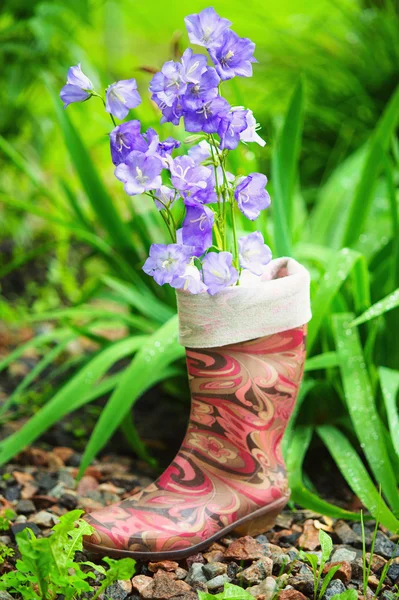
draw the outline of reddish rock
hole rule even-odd
[[[208,563],[220,562],[223,561],[224,557],[224,552],[219,550],[215,550],[213,551],[207,552],[203,554],[203,556]]]
[[[191,556],[186,559],[186,563],[188,568],[190,568],[193,563],[199,563],[203,564],[206,562],[204,557],[202,553],[198,553],[196,554]]]
[[[307,597],[299,591],[294,589],[283,589],[278,595],[279,600],[307,600]]]
[[[48,467],[52,470],[57,470],[65,466],[63,459],[53,452],[49,452],[48,455]]]
[[[23,499],[32,499],[32,498],[37,492],[39,488],[35,485],[33,483],[27,482],[23,487],[20,494],[22,500]]]
[[[246,536],[238,539],[232,542],[229,546],[225,552],[224,557],[229,559],[242,560],[255,560],[264,557],[264,551],[262,546],[255,539],[250,536]]]
[[[148,563],[148,567],[150,571],[155,573],[159,570],[168,571],[176,571],[177,567],[179,566],[177,562],[168,560],[163,560],[165,561],[154,562],[150,562]]]
[[[29,482],[33,481],[33,477],[30,473],[18,471],[14,471],[13,470],[12,475],[17,482],[18,484],[23,485],[27,484]]]
[[[320,545],[319,540],[319,530],[315,527],[313,519],[309,519],[304,522],[303,528],[303,532],[298,540],[298,546],[306,550],[312,551],[317,549]]]
[[[258,584],[267,577],[272,576],[273,563],[272,559],[267,557],[262,557],[262,558],[253,563],[252,565],[245,569],[236,576],[242,580],[248,585]]]
[[[377,573],[382,570],[387,561],[386,559],[374,553],[372,557],[370,553],[366,553],[367,564],[369,564],[371,559],[371,567],[372,571]]]
[[[93,491],[97,489],[99,484],[98,483],[97,479],[90,475],[84,475],[80,481],[79,482],[77,488],[77,492],[79,496],[86,496],[87,492]]]
[[[372,590],[376,590],[379,584],[379,577],[378,579],[375,575],[371,575],[368,579],[368,585]]]
[[[56,447],[53,449],[53,453],[57,456],[65,463],[67,462],[69,458],[73,455],[74,451],[70,448],[66,447],[59,446],[61,447]]]
[[[326,565],[323,570],[323,575],[325,575],[335,566],[340,565],[339,569],[333,574],[333,579],[338,579],[342,581],[346,586],[351,581],[352,575],[352,568],[350,563],[346,561],[341,562],[343,563],[337,562],[333,562]]]
[[[183,581],[171,578],[169,573],[162,571],[157,571],[157,576],[152,579],[150,584],[144,586],[140,592],[139,592],[144,599],[168,600],[176,596],[181,596],[192,591],[190,585]],[[132,582],[134,587],[134,581],[135,577]]]

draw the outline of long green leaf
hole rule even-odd
[[[163,378],[165,367],[184,355],[184,349],[178,342],[177,335],[178,331],[177,316],[174,316],[155,333],[148,338],[125,371],[121,380],[108,401],[97,423],[85,450],[78,476],[81,476],[89,464],[114,433],[138,398],[148,389]]]
[[[351,323],[351,326],[356,326],[358,325],[376,318],[393,309],[399,306],[399,288],[384,298],[373,305]]]
[[[392,441],[396,452],[399,458],[399,416],[397,404],[397,397],[399,390],[399,371],[395,371],[391,369],[381,367],[378,369],[381,383],[381,387],[387,413],[388,423]]]
[[[332,301],[345,280],[347,279],[355,264],[361,257],[359,253],[349,249],[345,248],[336,253],[326,269],[315,296],[312,302],[312,319],[309,324],[308,339],[308,350],[310,352],[315,342],[324,318],[327,316]]]
[[[17,432],[0,442],[0,465],[4,464],[19,452],[34,441],[45,431],[64,416],[76,410],[85,403],[85,395],[88,389],[92,386],[108,371],[110,367],[123,358],[130,355],[140,348],[147,338],[146,336],[135,336],[116,343],[101,352],[87,364],[49,401]]]
[[[399,497],[396,485],[396,480],[384,441],[380,418],[377,412],[358,333],[355,328],[349,327],[354,315],[344,313],[333,316],[333,326],[335,342],[340,361],[340,365],[346,401],[354,429],[363,449],[371,469],[376,479],[382,485],[382,491],[395,512],[399,510]]]
[[[346,519],[359,520],[360,515],[343,509],[321,499],[307,489],[303,482],[303,462],[312,437],[313,430],[311,426],[297,426],[288,446],[286,456],[286,461],[289,479],[289,483],[292,493],[292,497],[293,501],[309,509],[334,518],[342,518]]]
[[[297,165],[302,133],[304,96],[303,81],[299,80],[291,100],[280,136],[273,154],[272,161],[273,203],[274,235],[275,247],[278,255],[290,256],[292,242],[290,232],[292,228],[294,207],[294,191],[297,175]]]
[[[339,366],[338,356],[336,352],[327,352],[322,354],[314,356],[306,360],[305,365],[305,372],[322,369],[327,369]]]
[[[363,167],[361,177],[355,195],[351,204],[350,209],[342,239],[342,246],[352,246],[358,239],[363,230],[373,200],[376,181],[384,161],[385,153],[390,143],[391,137],[397,126],[399,119],[399,87],[398,85],[383,113],[372,138],[369,143],[368,152]]]
[[[399,522],[382,499],[359,456],[347,439],[337,428],[328,425],[324,425],[316,428],[318,434],[326,445],[334,460],[348,484],[364,505],[374,517],[378,519],[383,525],[393,531],[399,530]]]

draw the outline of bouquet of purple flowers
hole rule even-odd
[[[102,99],[115,127],[110,135],[111,154],[116,176],[124,185],[125,192],[131,196],[143,194],[154,200],[171,238],[171,244],[153,244],[143,268],[160,285],[167,284],[194,294],[206,292],[213,295],[227,287],[240,284],[256,284],[271,259],[271,252],[259,230],[238,239],[234,213],[238,209],[253,222],[271,203],[266,187],[267,177],[259,172],[237,178],[226,169],[228,153],[240,144],[254,142],[264,146],[265,142],[257,133],[258,126],[251,110],[231,105],[221,95],[221,83],[236,76],[247,77],[252,76],[252,63],[257,62],[254,56],[255,44],[247,38],[241,38],[230,28],[231,22],[219,16],[212,7],[184,18],[191,43],[205,47],[214,66],[209,66],[206,54],[194,54],[192,48],[185,49],[180,62],[168,61],[154,76],[149,87],[151,97],[162,113],[161,123],[170,122],[177,126],[183,118],[185,131],[191,133],[184,143],[194,144],[185,155],[171,156],[181,143],[170,137],[161,142],[154,128],[142,133],[140,121],[130,120],[117,125],[115,119],[122,120],[141,102],[135,79],[117,81],[107,88],[105,99],[95,91],[92,83],[78,65],[69,69],[67,81],[60,94],[65,107],[74,102],[84,101],[94,96]],[[178,221],[171,207],[179,201],[184,203],[184,214]]]

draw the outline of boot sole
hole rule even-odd
[[[119,549],[93,544],[83,539],[84,548],[95,554],[105,555],[112,557],[129,557],[139,560],[158,560],[175,559],[180,560],[196,554],[205,549],[214,542],[223,537],[229,533],[234,532],[241,536],[249,535],[256,536],[269,530],[274,526],[276,519],[288,502],[289,497],[283,497],[264,508],[262,508],[240,519],[234,523],[224,528],[203,542],[190,547],[179,550],[160,552],[144,552]]]

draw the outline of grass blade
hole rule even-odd
[[[363,463],[357,453],[347,439],[337,428],[328,425],[324,425],[316,428],[317,433],[323,441],[348,484],[364,505],[374,517],[378,517],[381,523],[390,530],[395,531],[399,529],[399,522],[381,498]]]
[[[352,328],[353,327],[376,318],[389,311],[399,306],[399,288],[384,298],[373,305],[351,323]]]
[[[350,246],[356,243],[363,229],[370,210],[371,205],[374,195],[375,185],[384,160],[385,154],[391,141],[391,137],[395,130],[399,119],[399,85],[393,94],[380,119],[373,136],[369,143],[367,153],[366,159],[363,166],[361,177],[359,182],[351,205],[342,240],[342,246]]]
[[[7,463],[10,459],[34,441],[44,432],[64,416],[72,412],[85,404],[85,395],[89,386],[94,385],[115,363],[138,350],[147,338],[146,336],[134,336],[116,343],[99,353],[87,364],[50,400],[26,423],[15,433],[0,442],[0,465]]]
[[[305,363],[305,370],[306,372],[315,370],[332,368],[339,366],[339,361],[337,353],[332,351],[333,352],[328,352],[318,355],[312,357],[308,359]]]
[[[131,408],[143,392],[164,378],[165,368],[177,359],[184,356],[185,350],[178,342],[177,338],[178,330],[177,316],[174,316],[156,332],[148,338],[125,371],[123,377],[104,408],[87,445],[80,468],[79,475],[80,477],[93,459],[120,425]]]
[[[394,512],[399,511],[399,496],[397,490],[395,477],[385,444],[380,418],[376,409],[375,403],[357,330],[349,326],[354,316],[346,313],[333,315],[333,329],[336,347],[338,352],[345,396],[354,429],[361,444],[371,469],[377,481],[381,484],[383,492]]]
[[[297,85],[292,97],[281,133],[278,140],[272,159],[273,204],[274,236],[275,247],[278,255],[283,256],[291,256],[291,240],[290,234],[292,230],[294,206],[294,191],[297,175],[297,165],[302,133],[303,121],[304,89],[302,79]]]
[[[385,404],[387,415],[389,428],[393,445],[399,458],[399,415],[397,407],[397,397],[399,389],[399,371],[395,371],[391,369],[380,367],[378,371],[379,371],[382,393]]]

